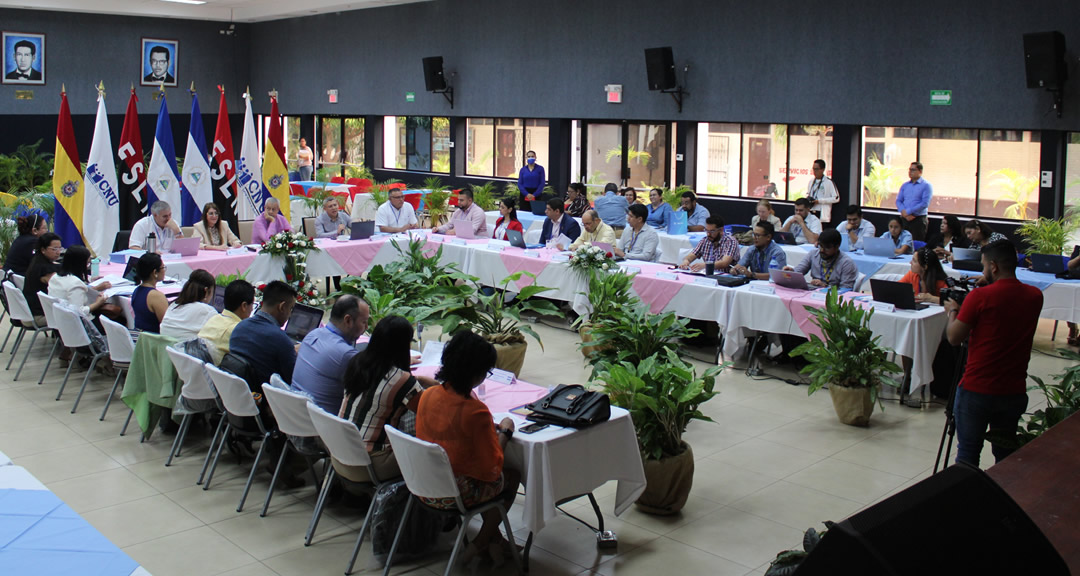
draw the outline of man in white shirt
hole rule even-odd
[[[818,159],[813,162],[812,170],[814,178],[808,185],[806,197],[811,202],[811,211],[818,214],[820,222],[831,222],[831,206],[839,201],[839,194],[832,180],[824,176],[826,165],[824,160]]]
[[[129,248],[141,250],[146,248],[147,238],[151,232],[155,234],[157,241],[157,253],[169,253],[174,238],[182,238],[183,234],[177,222],[171,218],[171,208],[167,202],[159,200],[153,203],[150,208],[151,214],[137,221],[133,227],[129,240]]]
[[[312,176],[313,164],[313,152],[308,146],[305,138],[300,138],[298,144],[299,144],[297,152],[298,168],[301,181],[310,181]]]
[[[782,231],[793,233],[797,244],[816,244],[818,236],[822,231],[821,222],[817,217],[810,213],[811,202],[805,198],[800,198],[795,201],[795,214],[787,219],[782,227]]]
[[[648,215],[648,210],[644,205],[636,204],[629,207],[626,215],[627,227],[619,240],[618,244],[614,251],[616,257],[634,260],[641,260],[653,262],[657,260],[659,255],[659,237],[655,229],[645,225]]]
[[[377,208],[375,220],[376,228],[383,233],[396,233],[418,228],[418,220],[412,205],[404,202],[404,191],[396,189],[390,189],[389,200]]]
[[[855,251],[863,248],[863,239],[867,237],[876,237],[876,229],[873,223],[863,218],[861,207],[853,205],[848,207],[846,219],[847,223],[844,229],[845,235],[845,243],[849,251]]]

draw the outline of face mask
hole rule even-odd
[[[527,160],[527,164],[531,165],[535,164],[535,158],[528,158]]]

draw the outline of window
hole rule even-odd
[[[344,133],[343,137],[344,147],[342,162],[345,166],[345,178],[360,177],[367,172],[364,167],[365,154],[364,143],[364,130],[365,122],[363,118],[351,117],[344,119]]]
[[[320,145],[319,158],[320,172],[327,170],[330,176],[341,176],[342,140],[341,130],[342,124],[342,118],[328,118],[324,117],[319,119],[320,131]]]
[[[445,117],[407,116],[385,116],[384,120],[383,137],[383,168],[428,172],[449,173],[449,119]]]
[[[1080,132],[1069,133],[1066,146],[1065,195],[1065,207],[1069,207],[1077,205],[1080,198]]]
[[[296,151],[300,148],[298,143],[300,136],[300,116],[285,116],[283,124],[285,145],[286,150],[285,154],[289,170],[294,171],[298,170],[298,163],[296,157]]]
[[[467,123],[467,151],[466,174],[472,176],[507,178],[516,178],[520,169],[525,163],[525,156],[528,151],[534,151],[537,155],[537,165],[546,166],[548,158],[549,130],[547,120],[519,119],[468,118]]]
[[[783,200],[794,200],[805,195],[812,178],[812,165],[815,160],[822,159],[826,162],[826,175],[832,175],[832,126],[814,125],[711,123],[698,123],[696,188],[700,195],[767,198]]]
[[[907,169],[911,162],[918,161],[924,165],[923,177],[933,185],[934,192],[929,212],[973,215],[992,218],[1033,219],[1038,213],[1038,179],[1041,149],[1039,133],[1030,131],[935,128],[897,128],[865,127],[863,133],[863,206],[893,208],[899,188],[907,179]]]

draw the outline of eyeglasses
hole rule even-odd
[[[208,213],[207,211],[207,216],[213,215],[216,216],[220,214],[216,211],[209,211]]]
[[[395,195],[388,197],[392,200],[397,199],[403,199],[403,195]]]
[[[768,236],[768,234],[762,233],[753,232],[752,235],[754,237],[764,237]]]

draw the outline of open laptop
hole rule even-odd
[[[323,310],[302,304],[296,304],[285,326],[285,332],[293,341],[298,343],[303,341],[307,334],[319,326],[323,317]]]
[[[770,280],[777,285],[787,288],[802,290],[810,290],[804,275],[794,271],[790,271],[779,269],[770,269]]]
[[[546,212],[547,202],[542,200],[533,200],[530,204],[532,214],[539,216],[546,216]]]
[[[780,231],[774,231],[774,240],[779,244],[796,245],[797,243],[795,237],[793,233]]]
[[[522,233],[516,230],[508,229],[506,231],[506,236],[511,246],[524,249],[526,248],[526,244],[523,237]]]
[[[183,257],[189,257],[198,255],[201,239],[199,238],[177,238],[173,240],[171,247],[171,253],[178,254]]]
[[[140,257],[132,256],[128,258],[125,269],[122,276],[125,279],[135,284],[139,284],[139,281],[136,276],[136,270]]]
[[[465,220],[461,226],[462,222],[456,223],[453,230],[455,235],[459,238],[468,240],[477,238],[470,221]]]
[[[916,303],[914,296],[914,291],[912,285],[907,283],[871,278],[870,283],[873,300],[880,302],[894,305],[897,309],[908,310],[921,310],[927,308],[929,305],[925,303]]]
[[[350,224],[350,240],[362,240],[370,238],[374,234],[375,228],[375,221],[357,221]]]
[[[955,248],[952,249],[953,259],[952,267],[957,270],[974,271],[981,272],[983,269],[981,258],[981,251],[975,249]]]
[[[864,254],[870,256],[889,258],[897,258],[895,251],[896,247],[892,239],[888,237],[867,237],[863,238]]]
[[[225,293],[226,287],[218,285],[215,285],[214,291],[213,304],[214,308],[220,313],[224,311],[225,307]]]
[[[1065,272],[1065,263],[1062,256],[1043,254],[1030,254],[1029,257],[1031,261],[1031,270],[1035,272],[1045,273],[1057,275]]]

